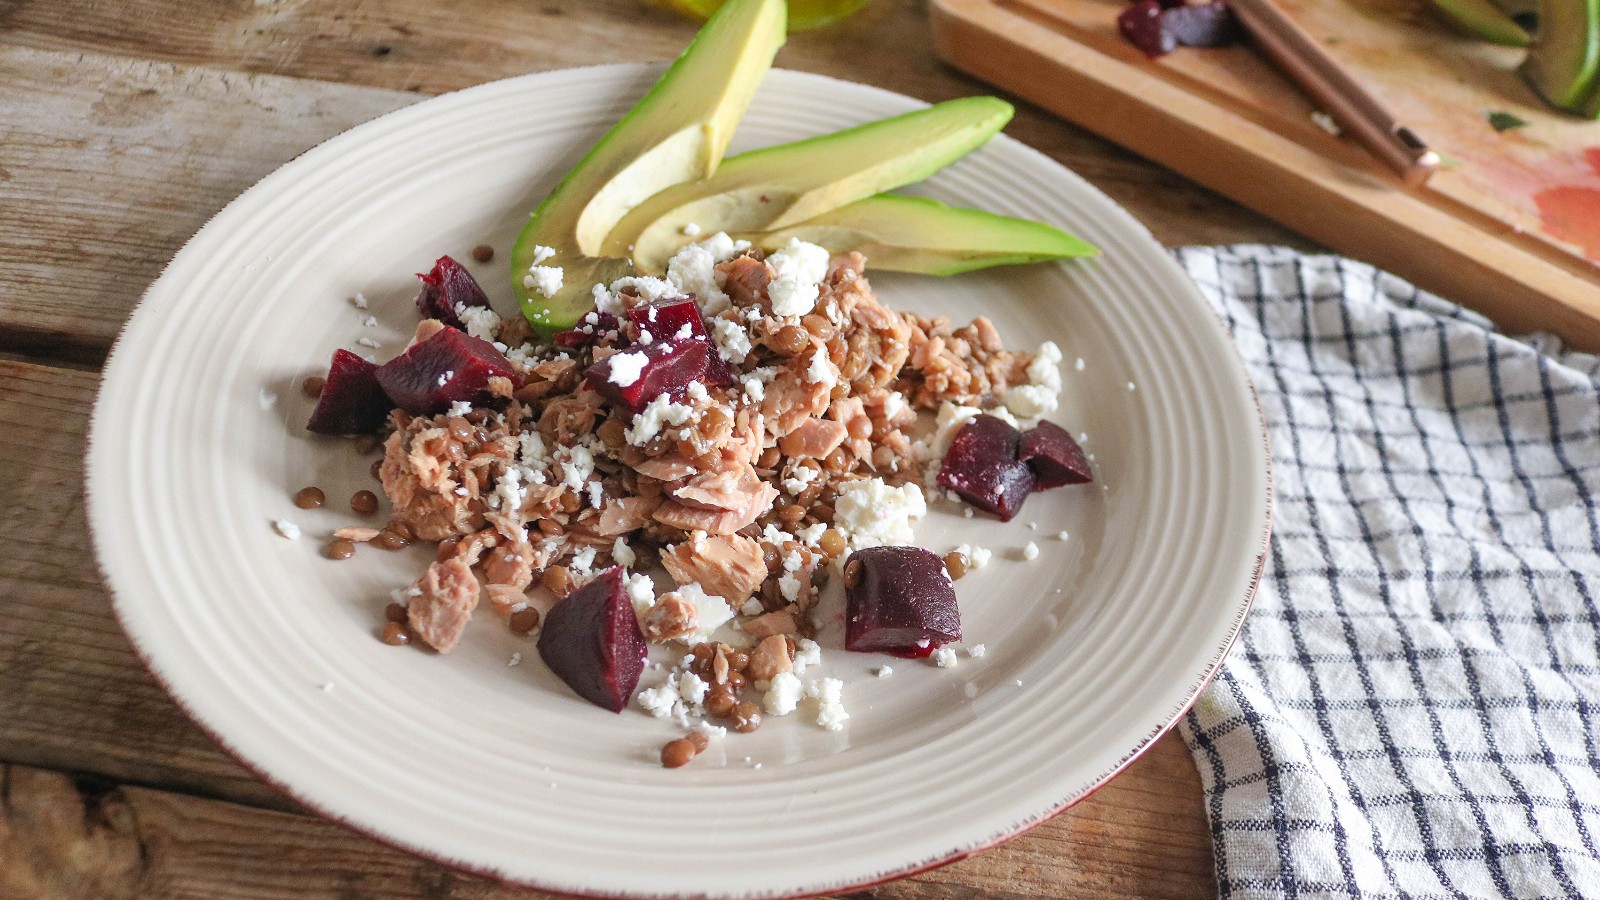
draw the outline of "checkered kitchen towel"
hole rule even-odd
[[[1595,356],[1564,352],[1554,339],[1519,341],[1495,333],[1485,320],[1360,263],[1263,246],[1179,249],[1175,255],[1223,314],[1245,358],[1263,405],[1274,452],[1275,516],[1270,555],[1252,614],[1222,673],[1180,725],[1203,780],[1223,897],[1600,897],[1600,410]]]

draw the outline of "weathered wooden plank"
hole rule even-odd
[[[99,358],[142,291],[174,251],[220,207],[277,165],[336,132],[408,102],[406,91],[439,92],[527,71],[601,62],[670,58],[693,31],[692,22],[624,0],[532,4],[395,2],[354,6],[330,2],[210,4],[155,0],[106,5],[83,0],[18,1],[0,13],[0,188],[0,291],[0,348],[84,361]],[[1082,173],[1143,220],[1167,244],[1260,241],[1307,243],[1256,215],[1076,128],[1025,106],[1007,131]],[[991,90],[936,63],[929,48],[922,3],[879,2],[837,29],[793,36],[779,64],[881,85],[932,101]]]
[[[344,129],[418,99],[406,93],[92,55],[0,46],[0,180],[0,349],[89,361],[100,359],[133,306],[173,253],[233,196],[295,155]]]
[[[9,549],[0,566],[0,760],[280,808],[291,804],[217,749],[148,675],[122,635],[91,563],[81,493],[81,456],[86,418],[98,379],[92,373],[0,360],[0,464],[10,475],[7,501],[0,504],[0,545]],[[1016,841],[908,882],[879,888],[873,896],[904,898],[967,896],[980,887],[987,896],[1199,896],[1211,892],[1210,850],[1197,773],[1180,741],[1170,736],[1090,800]],[[157,882],[144,870],[140,896],[333,896],[348,888],[360,896],[414,896],[423,884],[461,884],[462,896],[498,896],[488,886],[420,864],[317,820],[131,788],[118,793],[132,808],[146,864],[167,866]],[[34,869],[42,879],[100,878],[101,870],[79,872],[82,860],[47,849]],[[124,864],[115,839],[92,829],[81,837],[89,853],[107,854],[108,866]],[[36,896],[6,892],[8,842],[0,839],[0,896]],[[282,845],[295,866],[251,847]],[[115,807],[90,821],[117,823]],[[119,896],[86,890],[52,896]],[[82,814],[61,819],[82,826]]]
[[[13,765],[3,767],[5,790],[0,803],[0,895],[18,900],[60,897],[262,898],[403,898],[426,896],[507,900],[550,896],[459,873],[401,853],[321,819],[140,787],[94,788],[58,772]],[[1189,823],[1156,807],[1142,836],[1133,853],[1105,840],[1116,835],[1082,824],[1087,817],[1074,812],[1009,843],[941,869],[851,895],[898,900],[943,898],[1100,897],[1199,898],[1214,893],[1210,872],[1189,835],[1184,856],[1159,839]],[[1135,767],[1158,772],[1166,757],[1187,754],[1174,742],[1167,742]],[[1136,779],[1133,771],[1105,791]]]

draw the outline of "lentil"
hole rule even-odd
[[[572,591],[572,581],[570,573],[565,566],[555,565],[545,570],[541,578],[541,585],[547,590],[558,598],[564,598]]]
[[[366,489],[353,494],[350,500],[351,509],[358,515],[369,516],[375,513],[378,508],[378,499],[374,492]]]
[[[821,536],[819,540],[819,546],[826,555],[831,558],[837,558],[845,553],[848,544],[842,533],[833,528],[828,528]]]
[[[685,738],[695,746],[697,752],[702,752],[707,749],[709,742],[708,737],[702,732],[695,731],[688,734]]]
[[[408,618],[408,612],[406,606],[396,603],[390,603],[385,608],[385,615],[386,621],[390,622],[405,623]]]
[[[308,376],[302,383],[302,389],[305,395],[312,398],[320,398],[326,383],[326,379],[321,376]]]
[[[660,756],[663,766],[667,768],[677,768],[688,764],[699,751],[692,742],[686,739],[680,738],[668,742],[661,749]]]
[[[325,494],[321,489],[314,486],[309,486],[299,490],[293,497],[294,505],[301,509],[313,509],[322,506],[325,501]]]
[[[539,611],[531,606],[512,614],[509,619],[509,626],[514,633],[521,634],[526,634],[538,627],[541,617]]]
[[[402,536],[395,531],[386,529],[378,534],[370,543],[384,550],[397,551],[408,546],[412,542],[407,538]]]
[[[859,560],[852,558],[846,565],[844,569],[844,579],[847,589],[853,589],[859,584],[860,578],[860,564]]]
[[[810,342],[806,329],[793,325],[786,325],[771,336],[769,346],[775,351],[787,356],[793,356],[801,352],[809,346]]]
[[[381,479],[381,470],[383,463],[383,459],[374,460],[369,469],[372,477],[376,479]]]
[[[969,571],[969,562],[963,553],[956,551],[950,551],[943,559],[946,568],[952,580],[959,580]]]
[[[328,559],[342,560],[351,558],[355,553],[355,546],[352,542],[342,539],[334,539],[325,545],[324,554]]]
[[[741,733],[749,733],[754,731],[760,726],[762,718],[759,708],[752,701],[744,700],[738,702],[733,711],[733,728]]]
[[[719,718],[727,718],[732,716],[739,701],[733,690],[725,685],[714,685],[707,694],[704,704],[708,713]]]
[[[381,636],[384,643],[393,646],[402,646],[410,643],[410,633],[404,624],[392,621],[386,622]]]
[[[480,263],[487,263],[493,260],[495,252],[494,248],[488,244],[479,244],[474,247],[471,252],[472,259]]]

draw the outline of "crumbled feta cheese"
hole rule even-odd
[[[301,530],[297,524],[285,519],[276,519],[272,521],[272,526],[276,533],[282,537],[289,540],[298,540],[301,536]]]
[[[375,316],[367,315],[362,320],[362,326],[370,328],[377,327],[378,321]]]
[[[331,692],[335,686],[333,682],[325,682],[320,685],[320,690],[324,692]]]
[[[800,580],[790,573],[784,573],[779,580],[779,588],[783,599],[791,603],[798,602],[802,585]]]
[[[808,383],[821,384],[830,388],[838,383],[838,371],[831,359],[825,347],[818,346],[806,370],[806,379]]]
[[[635,553],[628,545],[623,536],[619,536],[615,539],[612,549],[612,555],[615,562],[625,568],[633,566],[637,558]]]
[[[642,617],[656,602],[654,585],[651,579],[643,574],[633,573],[624,574],[624,587],[637,614]]]
[[[962,544],[955,548],[955,552],[959,553],[967,559],[970,570],[977,570],[986,566],[992,558],[992,551],[982,547],[969,544]]]
[[[649,361],[649,357],[644,352],[620,352],[608,357],[609,368],[608,381],[620,387],[629,387],[637,382]]]
[[[986,645],[980,643],[972,646],[968,649],[968,655],[972,658],[983,658],[986,654]]]
[[[896,546],[913,544],[914,536],[911,520],[925,516],[927,508],[921,489],[913,482],[895,488],[877,477],[847,483],[839,487],[835,508],[834,527],[846,535],[854,549],[883,545]]]
[[[448,370],[441,374],[436,381],[436,385],[439,387],[444,387],[454,375],[454,370]]]
[[[625,438],[630,445],[642,447],[661,434],[667,426],[680,426],[688,422],[694,415],[694,408],[684,404],[673,403],[667,395],[663,394],[652,400],[641,413],[634,416],[631,424],[625,431]]]
[[[564,271],[561,267],[551,266],[535,265],[530,267],[523,279],[524,287],[545,297],[553,297],[564,286]]]
[[[718,349],[720,356],[729,363],[738,364],[743,363],[753,348],[747,329],[735,321],[715,317],[711,322],[711,335]]]
[[[753,596],[744,602],[739,611],[741,615],[748,616],[755,616],[763,614],[765,610],[763,605],[759,598]]]
[[[1127,383],[1127,390],[1131,392],[1135,390],[1136,386],[1132,380]]]
[[[807,696],[817,700],[819,705],[817,724],[829,731],[839,731],[849,716],[842,703],[842,694],[843,682],[836,678],[823,678],[809,684],[806,689]]]
[[[562,484],[576,493],[584,492],[588,480],[593,472],[595,459],[592,452],[586,446],[576,445],[558,450],[558,456],[566,456],[564,460],[560,461],[560,468],[562,475]]]
[[[681,229],[681,233],[691,238],[699,236],[702,232],[701,226],[693,222],[688,222],[683,225]]]
[[[597,480],[589,482],[588,489],[588,497],[591,508],[598,510],[603,508],[604,500],[604,489],[602,483]]]
[[[491,508],[514,514],[520,512],[526,497],[526,490],[522,482],[522,469],[518,467],[507,467],[496,483],[494,492],[488,501]]]
[[[261,389],[258,398],[260,407],[263,411],[270,410],[276,403],[278,396],[275,392],[265,389]]]
[[[454,307],[468,334],[486,341],[494,341],[501,324],[501,319],[492,309],[485,307],[470,307],[457,303]]]
[[[522,657],[521,652],[513,652],[507,663],[507,667],[513,667],[520,664]]]
[[[369,309],[369,302],[362,292],[358,292],[349,300],[356,309]]]
[[[797,643],[795,656],[792,662],[793,670],[798,674],[804,672],[807,668],[821,663],[821,646],[812,639],[801,638]]]
[[[808,546],[816,547],[829,524],[819,522],[807,527],[796,529],[795,538]]]
[[[821,470],[810,466],[794,466],[789,474],[781,483],[784,490],[793,496],[797,496],[821,475]]]
[[[670,673],[665,681],[655,686],[638,691],[635,696],[636,704],[656,718],[669,718],[684,710],[684,706],[678,673]]]
[[[726,233],[719,232],[708,239],[682,247],[669,261],[667,267],[667,279],[680,293],[696,297],[703,311],[712,315],[727,307],[729,300],[717,280],[716,265],[751,247],[747,241],[733,241]]]
[[[625,290],[630,289],[645,303],[651,303],[680,293],[671,282],[664,279],[648,276],[625,276],[612,282],[609,287],[603,284],[596,284],[592,291],[598,311],[612,314],[620,318],[625,315],[626,308],[619,296]]]
[[[587,578],[593,574],[593,568],[597,553],[596,547],[584,547],[572,555],[567,564],[567,569],[576,578]]]
[[[788,244],[768,256],[765,261],[773,269],[774,275],[768,286],[768,293],[774,315],[788,317],[802,316],[814,310],[820,290],[820,283],[826,279],[830,257],[827,249],[792,237]]]
[[[451,417],[463,417],[471,413],[473,408],[471,403],[466,401],[454,401],[447,410],[447,415]]]
[[[1009,387],[1004,395],[1005,409],[1020,419],[1035,419],[1049,414],[1057,409],[1059,404],[1059,391],[1042,385],[1026,384]]]
[[[380,349],[382,345],[377,341],[369,337],[364,336],[355,341],[358,345],[374,349]]]
[[[796,709],[803,694],[803,688],[800,679],[791,672],[779,672],[773,678],[762,699],[763,707],[769,715],[778,716],[788,715]]]
[[[1059,541],[1066,542],[1069,538],[1069,531],[1063,530],[1056,533],[1055,538]]]
[[[1081,357],[1077,357],[1075,363],[1075,370],[1079,371],[1083,371],[1085,368],[1085,360]]]
[[[532,260],[530,261],[531,265],[540,265],[549,259],[553,258],[556,254],[555,249],[549,246],[543,245],[535,245],[533,252]]]
[[[892,676],[893,672],[893,668],[886,664],[876,667],[872,670],[874,675],[879,678],[887,678]]]
[[[690,646],[711,640],[714,632],[734,617],[733,611],[722,597],[708,594],[699,584],[691,582],[677,588],[676,593],[695,607],[696,615],[697,631],[678,639]]]
[[[949,647],[940,647],[935,649],[931,655],[933,662],[940,668],[956,668],[959,662],[958,658],[954,650]]]
[[[1024,560],[1029,561],[1037,559],[1040,554],[1040,549],[1035,542],[1030,541],[1023,547],[1021,552]]]
[[[683,700],[693,706],[698,706],[702,704],[710,687],[708,683],[691,671],[682,673],[679,677],[680,694]]]

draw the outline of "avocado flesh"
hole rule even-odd
[[[601,252],[605,236],[638,203],[668,187],[710,176],[717,168],[738,123],[785,38],[785,0],[730,0],[717,11],[657,83],[577,164],[535,210],[513,246],[510,272],[523,312],[536,329],[545,335],[571,326],[593,306],[592,285],[633,273],[623,254],[608,259]],[[563,287],[551,298],[532,292],[522,283],[539,245],[553,248],[557,254],[543,264],[563,268]]]
[[[1488,0],[1432,0],[1434,7],[1461,29],[1470,34],[1491,42],[1508,46],[1525,47],[1530,43],[1530,35],[1506,13]]]
[[[1600,70],[1600,0],[1539,0],[1538,13],[1539,25],[1519,72],[1542,97],[1558,108],[1580,112]]]
[[[1097,255],[1097,248],[1053,226],[969,208],[952,207],[932,199],[884,194],[857,201],[795,226],[776,231],[735,235],[768,250],[778,249],[793,239],[818,244],[838,256],[854,250],[865,255],[873,269],[947,276],[989,267]]]
[[[707,179],[676,185],[638,205],[612,229],[603,249],[608,256],[630,254],[640,272],[663,272],[670,257],[689,240],[683,230],[693,224],[708,232],[766,232],[786,228],[886,190],[924,179],[987,141],[1010,120],[1012,106],[990,96],[952,100],[925,109],[814,138],[747,153],[726,160],[716,174]]]

